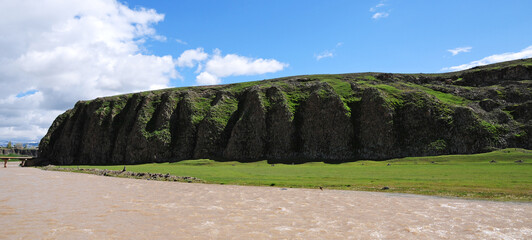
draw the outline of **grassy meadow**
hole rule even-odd
[[[25,156],[12,153],[7,155],[1,155],[0,153],[0,157],[25,157]],[[8,161],[19,161],[21,160],[15,159],[11,159]]]
[[[339,164],[329,164],[318,162],[292,165],[288,164],[278,164],[272,165],[264,161],[250,163],[228,162],[218,162],[211,160],[188,160],[171,163],[159,163],[132,165],[126,165],[127,171],[169,174],[179,176],[189,176],[198,178],[212,184],[225,184],[267,186],[294,188],[316,188],[352,190],[397,192],[441,196],[510,201],[532,201],[532,151],[521,149],[505,149],[487,153],[467,155],[453,155],[422,157],[412,157],[379,161],[361,161]],[[122,170],[124,165],[101,166],[85,165],[78,168],[93,168],[115,170]],[[383,186],[390,189],[382,190]]]

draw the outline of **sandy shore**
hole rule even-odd
[[[0,237],[7,239],[205,239],[428,239],[532,239],[532,204],[466,200],[399,194],[331,190],[297,189],[286,189],[271,187],[251,187],[153,181],[116,178],[66,172],[44,171],[33,168],[20,168],[16,162],[10,162],[7,168],[0,169],[0,180],[2,184],[0,191]]]

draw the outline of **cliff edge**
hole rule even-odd
[[[385,159],[399,157],[450,154],[477,153],[499,148],[514,147],[532,149],[532,58],[478,67],[464,71],[440,74],[407,74],[369,73],[299,76],[252,82],[215,86],[175,88],[100,98],[76,103],[75,107],[58,116],[39,145],[39,157],[53,164],[126,164],[174,161],[205,158],[220,160],[254,161],[266,159],[272,162],[296,163],[312,161],[341,162],[363,159]]]

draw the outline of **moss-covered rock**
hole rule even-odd
[[[284,163],[315,161],[341,162],[359,159],[384,159],[396,157],[480,152],[499,147],[532,147],[532,58],[485,66],[459,72],[439,74],[408,74],[368,73],[333,75],[310,75],[217,86],[177,88],[107,97],[78,102],[74,108],[58,116],[39,145],[39,156],[54,164],[106,164],[158,162],[200,158],[223,160],[254,161],[264,159]]]

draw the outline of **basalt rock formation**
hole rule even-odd
[[[398,157],[449,154],[476,153],[498,148],[515,147],[532,149],[532,58],[479,67],[459,72],[439,74],[409,74],[365,73],[334,75],[310,75],[217,86],[177,88],[100,98],[76,103],[75,107],[58,116],[39,145],[39,157],[53,164],[125,164],[174,161],[204,158],[219,160],[255,161],[267,159],[271,162],[296,163],[312,161],[341,162],[363,159],[385,159]]]

